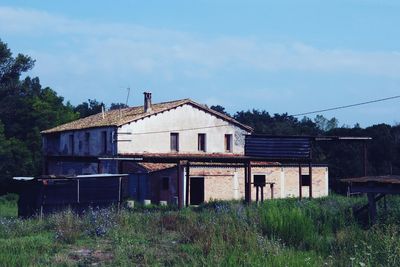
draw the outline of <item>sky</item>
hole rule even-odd
[[[127,88],[130,88],[129,106],[142,105],[144,91],[153,92],[153,102],[159,102],[187,98],[209,105],[223,105],[230,114],[242,110],[254,109],[265,110],[272,114],[277,113],[295,114],[400,95],[400,1],[379,0],[346,0],[324,1],[317,0],[289,1],[237,1],[233,0],[161,1],[148,0],[144,1],[90,1],[44,0],[40,1],[0,0],[0,39],[7,44],[13,53],[27,54],[36,60],[35,66],[28,75],[39,77],[43,86],[49,86],[68,101],[75,105],[92,98],[110,105],[114,102],[126,102]],[[365,127],[379,123],[400,124],[400,98],[389,101],[322,113],[327,118],[336,117],[341,125],[353,126],[356,122]]]

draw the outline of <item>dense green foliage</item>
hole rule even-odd
[[[268,201],[259,205],[246,206],[239,202],[213,202],[194,209],[186,209],[179,211],[165,207],[138,208],[132,211],[126,210],[117,211],[112,208],[98,211],[90,210],[80,217],[68,211],[40,219],[19,220],[14,217],[15,212],[10,212],[10,207],[15,207],[14,197],[0,198],[0,260],[3,266],[49,265],[76,266],[95,264],[111,266],[133,266],[137,265],[219,266],[400,266],[400,197],[388,197],[388,214],[380,213],[379,223],[371,228],[362,228],[352,216],[351,207],[364,204],[366,199],[335,196],[320,199],[306,200],[289,199]]]
[[[40,173],[41,161],[41,140],[40,131],[78,118],[78,114],[74,112],[71,105],[63,103],[63,98],[57,95],[55,91],[47,87],[43,88],[40,83],[39,78],[32,78],[28,77],[21,79],[22,74],[30,70],[34,64],[34,60],[27,56],[20,54],[14,57],[5,43],[0,41],[0,184],[0,188],[4,189],[3,181],[15,175],[36,175]]]
[[[398,174],[400,171],[400,125],[393,126],[385,124],[374,125],[366,128],[360,128],[357,124],[353,127],[344,126],[338,127],[338,121],[334,118],[329,120],[318,114],[314,120],[305,117],[300,120],[292,116],[285,114],[276,114],[272,116],[266,111],[252,110],[254,111],[238,112],[233,117],[240,122],[252,126],[255,133],[273,135],[312,135],[341,136],[365,136],[372,137],[372,140],[367,142],[367,171],[368,175],[375,175]],[[343,142],[317,142],[314,148],[313,156],[315,163],[321,163],[328,164],[330,173],[331,187],[336,190],[340,189],[336,180],[341,178],[362,176],[364,174],[363,163],[363,144],[360,142]]]

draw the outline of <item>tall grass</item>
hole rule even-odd
[[[400,213],[399,209],[400,197],[391,197],[388,201],[389,211],[375,227],[364,229],[352,215],[351,208],[355,205],[361,205],[367,201],[362,198],[347,198],[338,196],[300,201],[296,199],[275,200],[247,206],[239,202],[212,202],[193,209],[186,209],[179,211],[173,209],[152,207],[148,209],[142,207],[134,212],[126,210],[118,211],[113,208],[98,210],[89,210],[83,215],[79,216],[68,210],[40,219],[21,220],[9,215],[16,213],[7,211],[0,214],[0,266],[34,266],[51,265],[74,266],[95,264],[114,266],[162,266],[300,266],[400,266]]]

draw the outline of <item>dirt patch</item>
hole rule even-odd
[[[82,249],[76,249],[69,252],[68,257],[71,261],[82,263],[86,265],[90,265],[95,266],[100,265],[105,263],[109,263],[113,260],[114,256],[111,252],[107,251],[99,250],[95,250],[84,248],[80,248]]]

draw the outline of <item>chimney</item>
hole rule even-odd
[[[145,92],[143,93],[144,95],[144,111],[145,113],[153,111],[152,110],[152,106],[151,93],[149,92]]]

